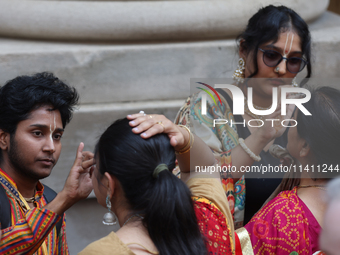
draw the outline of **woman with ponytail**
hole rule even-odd
[[[87,246],[79,255],[104,254],[130,255],[137,254],[183,255],[218,254],[234,254],[233,241],[234,231],[228,224],[232,224],[231,215],[218,174],[207,176],[211,178],[194,178],[194,165],[205,166],[210,166],[214,164],[215,160],[209,148],[205,143],[184,127],[177,126],[163,116],[138,113],[113,123],[101,136],[96,146],[95,153],[95,160],[96,166],[92,175],[94,191],[99,204],[109,209],[109,213],[104,216],[104,223],[112,224],[117,218],[121,227],[116,233],[112,232],[107,236]],[[176,156],[181,169],[181,180],[172,174],[175,164]]]

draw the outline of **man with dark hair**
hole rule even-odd
[[[20,76],[6,83],[0,90],[0,215],[1,229],[0,254],[42,254],[46,255],[57,254],[68,254],[65,231],[66,225],[64,212],[76,202],[88,196],[92,189],[90,175],[93,162],[93,154],[89,152],[83,152],[83,142],[79,145],[75,161],[62,191],[57,194],[46,186],[41,184],[39,180],[49,176],[60,155],[61,149],[61,139],[65,127],[71,119],[73,108],[78,103],[78,95],[75,89],[68,86],[50,73],[39,73],[32,76]]]

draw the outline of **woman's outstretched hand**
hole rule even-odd
[[[189,134],[187,130],[178,126],[164,116],[164,115],[139,113],[135,114],[129,115],[127,117],[130,121],[129,123],[131,127],[133,127],[132,131],[137,134],[140,134],[142,138],[146,139],[151,137],[157,134],[163,133],[167,134],[170,140],[170,144],[174,147],[176,151],[180,150],[188,143],[189,139]]]

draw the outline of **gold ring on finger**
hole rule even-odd
[[[165,129],[165,127],[162,122],[163,121],[159,121],[155,124],[158,124],[162,126],[163,128],[163,133]]]

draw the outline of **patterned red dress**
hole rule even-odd
[[[233,223],[231,214],[227,200],[221,183],[218,179],[210,178],[192,178],[187,183],[193,195],[194,208],[200,230],[204,238],[205,244],[209,255],[220,255],[235,254]]]

